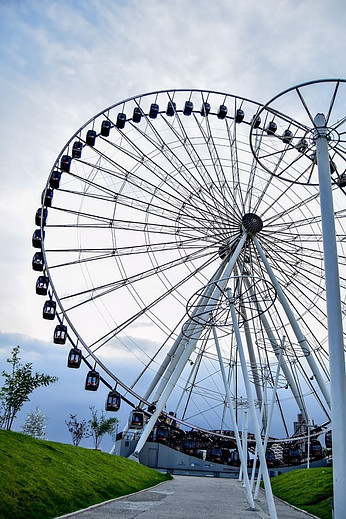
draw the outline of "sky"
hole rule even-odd
[[[0,0],[0,117],[1,185],[0,222],[1,246],[0,267],[0,370],[4,369],[12,347],[19,343],[23,362],[32,362],[34,369],[58,376],[60,381],[48,388],[37,390],[18,416],[13,430],[19,430],[27,414],[38,405],[47,418],[47,438],[56,441],[70,442],[65,422],[71,412],[81,419],[90,419],[90,404],[101,410],[104,404],[104,394],[91,395],[83,390],[85,372],[66,370],[66,348],[51,344],[52,324],[41,318],[42,300],[36,296],[34,288],[36,277],[31,268],[32,251],[31,242],[35,213],[40,204],[40,196],[54,161],[66,142],[82,124],[107,107],[131,96],[161,89],[192,88],[221,91],[265,103],[279,92],[299,83],[321,78],[343,78],[346,64],[346,10],[343,0],[246,0],[61,0]],[[124,409],[119,415],[121,428],[125,423],[127,415]],[[111,446],[107,438],[101,446],[104,450]]]

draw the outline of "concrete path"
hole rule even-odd
[[[234,479],[185,476],[174,476],[174,479],[147,490],[100,504],[62,517],[77,519],[130,519],[134,518],[143,519],[251,519],[268,519],[269,515],[264,491],[260,491],[260,500],[256,504],[256,510],[250,510],[247,500],[245,490],[240,482]],[[315,516],[296,509],[279,500],[275,499],[277,514],[278,519],[307,519]]]

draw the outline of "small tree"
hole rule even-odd
[[[30,400],[29,395],[37,388],[41,386],[46,386],[57,381],[58,377],[32,372],[32,363],[21,364],[19,354],[21,347],[17,346],[12,349],[12,357],[7,359],[7,362],[12,365],[12,370],[10,374],[2,370],[2,375],[5,379],[5,383],[0,389],[1,410],[0,421],[0,427],[9,430],[11,429],[14,419],[25,402]]]
[[[95,450],[98,450],[102,439],[105,434],[114,435],[118,421],[117,417],[106,418],[104,413],[102,412],[100,417],[98,417],[97,410],[95,410],[94,406],[90,407],[92,418],[89,422],[91,430],[91,435],[94,441]]]
[[[34,437],[38,439],[45,439],[45,433],[46,421],[49,419],[40,411],[39,407],[36,407],[35,411],[29,412],[25,421],[22,428],[23,433]]]
[[[91,434],[87,423],[84,419],[79,423],[77,419],[77,414],[70,414],[70,418],[68,421],[64,420],[67,426],[70,433],[71,433],[73,445],[78,446],[82,439],[90,437]]]

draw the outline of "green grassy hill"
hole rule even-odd
[[[93,450],[53,442],[36,440],[29,436],[0,429],[0,519],[49,519],[110,499],[150,487],[171,477],[129,460]]]
[[[333,494],[333,479],[331,467],[320,467],[322,468],[299,469],[288,472],[271,479],[271,483],[274,494],[278,497],[289,503],[322,519],[332,519],[332,512],[330,506],[330,499]]]

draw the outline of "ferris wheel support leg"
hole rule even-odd
[[[331,407],[330,398],[330,394],[322,377],[319,369],[311,352],[308,344],[293,313],[283,292],[269,263],[259,242],[257,237],[253,236],[253,242],[254,242],[277,293],[280,302],[285,312],[294,332],[298,342],[302,350],[319,387],[329,407]]]
[[[191,355],[195,349],[198,341],[203,331],[203,326],[190,320],[189,321],[193,335],[184,344],[184,351],[181,355],[169,377],[165,374],[166,379],[164,388],[157,402],[155,411],[144,428],[141,436],[137,444],[136,449],[132,457],[138,460],[139,453],[144,446],[146,441],[158,418],[177,382]],[[222,290],[227,284],[228,278],[234,267],[236,261],[242,249],[247,238],[247,233],[244,232],[240,239],[236,248],[233,254],[226,265],[222,264],[224,268],[222,275],[223,276],[219,286],[209,294],[209,285],[207,292],[202,295],[201,299],[205,305],[205,311],[208,312],[208,304],[211,296],[216,297],[220,297]]]
[[[145,394],[145,399],[149,400],[150,396],[156,387],[157,388],[152,398],[153,403],[154,402],[158,401],[172,374],[180,358],[184,351],[186,340],[183,333],[181,331],[151,382]],[[201,304],[208,302],[213,290],[212,284],[206,288],[205,292],[201,297]],[[223,262],[218,268],[211,279],[211,283],[216,280],[220,279],[225,268],[225,263]],[[188,325],[190,334],[193,335],[194,329],[197,324],[190,320]]]
[[[343,339],[342,318],[340,295],[340,286],[333,201],[332,194],[327,130],[325,116],[321,114],[317,114],[314,121],[316,126],[315,133],[320,194],[325,277],[329,352],[331,393],[332,397],[332,413],[333,464],[334,512],[334,519],[340,519],[345,517],[346,503],[345,485],[346,481],[346,430],[345,407],[346,400],[345,395],[345,360]]]
[[[277,519],[277,515],[272,491],[269,476],[268,469],[266,464],[265,453],[263,446],[262,441],[252,390],[247,370],[246,360],[234,307],[232,295],[228,289],[228,294],[233,325],[236,338],[243,378],[248,400],[250,413],[255,436],[258,453],[261,465],[269,513],[271,519]]]
[[[255,507],[250,486],[246,462],[246,458],[244,456],[244,452],[241,441],[237,424],[231,395],[223,360],[222,355],[221,349],[219,343],[216,330],[214,324],[212,327],[213,335],[218,357],[220,369],[221,373],[230,415],[234,430],[235,437],[236,439],[237,447],[241,462],[241,466],[245,467],[244,474],[244,481],[247,493],[248,501],[250,506],[254,511]]]
[[[278,385],[282,359],[283,357],[283,352],[285,340],[284,335],[281,341],[281,345],[278,363],[275,378],[271,403],[269,412],[267,428],[266,427],[264,442],[264,451],[266,452],[270,429],[273,415],[274,407]],[[254,498],[257,499],[258,497],[260,485],[262,470],[261,465],[259,468]]]
[[[156,423],[156,422],[177,382],[190,356],[195,348],[198,339],[196,338],[189,341],[185,348],[184,352],[181,356],[171,377],[167,383],[158,402],[157,401],[156,409],[143,429],[141,436],[136,446],[135,452],[130,458],[138,459],[139,453],[142,449]],[[200,325],[201,330],[197,330],[197,332],[202,333],[202,328]]]
[[[273,333],[265,314],[262,310],[261,304],[257,303],[258,309],[260,310],[259,317],[262,323],[269,340],[272,346],[274,354],[278,360],[281,359],[280,362],[281,368],[284,374],[286,381],[288,385],[291,390],[299,410],[307,424],[309,420],[309,417],[303,397],[299,392],[296,384],[288,366],[285,360],[281,354],[281,350],[278,345],[277,341]],[[251,288],[249,283],[247,279],[245,279],[245,283],[250,292],[253,296],[255,295]]]

